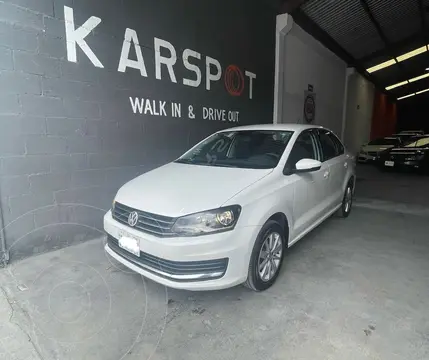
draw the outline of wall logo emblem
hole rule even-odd
[[[233,96],[240,96],[242,93],[244,89],[244,78],[243,74],[239,68],[235,65],[229,65],[226,69],[225,73],[224,78],[225,87],[229,94]]]
[[[130,213],[128,217],[128,224],[132,227],[133,227],[137,224],[139,217],[138,213],[135,211],[134,211]]]
[[[304,118],[307,123],[313,123],[315,119],[316,107],[315,97],[315,93],[307,91],[305,91],[304,98]]]

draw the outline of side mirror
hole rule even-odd
[[[294,172],[297,173],[313,172],[314,171],[320,170],[322,164],[319,160],[305,158],[300,160],[296,163]]]

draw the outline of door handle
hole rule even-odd
[[[328,178],[329,176],[329,171],[325,171],[324,176],[323,174],[324,178]]]

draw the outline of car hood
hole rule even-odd
[[[378,152],[383,151],[389,149],[393,147],[393,145],[366,145],[362,147],[362,150],[366,152]]]
[[[426,149],[422,148],[416,147],[396,147],[389,150],[390,153],[411,153],[420,152]]]
[[[271,173],[274,169],[244,169],[223,167],[192,165],[175,163],[170,163],[146,173],[130,181],[120,188],[114,200],[130,207],[156,214],[175,217],[220,207],[228,200],[244,189]]]

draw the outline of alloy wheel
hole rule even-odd
[[[278,270],[280,265],[283,252],[283,244],[282,239],[279,233],[275,232],[270,232],[265,238],[260,250],[258,260],[258,272],[260,277],[263,282],[267,282],[271,280],[276,274]]]
[[[347,187],[346,193],[345,196],[345,206],[344,210],[347,214],[350,210],[352,205],[352,192],[351,187]]]

